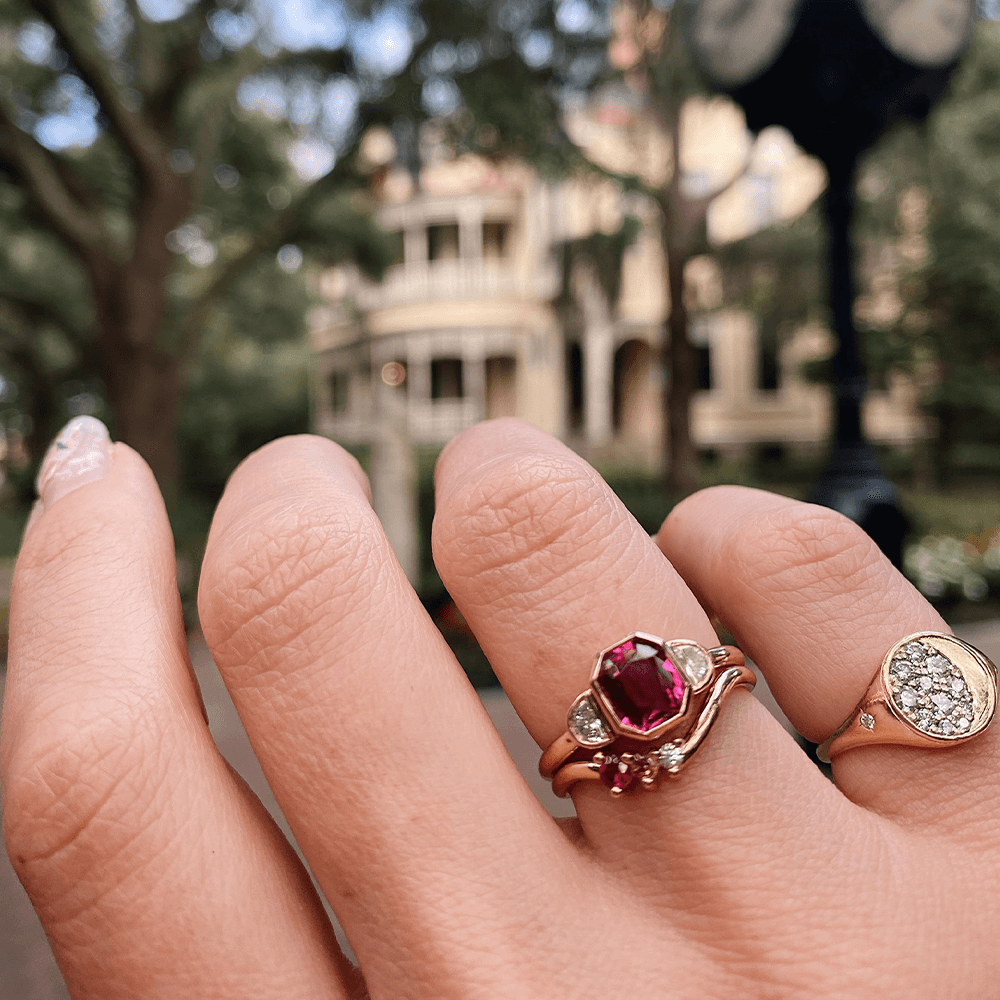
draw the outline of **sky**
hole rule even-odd
[[[237,50],[254,40],[260,23],[266,26],[269,43],[293,52],[315,47],[337,49],[347,42],[355,59],[374,75],[392,76],[409,60],[412,44],[404,8],[397,4],[388,4],[370,19],[350,23],[339,5],[327,0],[257,0],[257,17],[241,16],[225,11],[215,12],[209,26],[221,45]],[[347,79],[334,79],[322,88],[301,88],[290,92],[266,73],[243,82],[238,97],[240,104],[277,118],[284,117],[303,127],[304,135],[289,148],[290,159],[303,180],[312,180],[331,169],[335,159],[334,146],[349,131],[357,104],[357,94]],[[52,96],[52,111],[34,123],[35,138],[53,150],[90,145],[98,138],[97,105],[77,76],[63,73]],[[34,64],[51,64],[58,59],[53,30],[38,20],[23,25],[17,40],[20,55]],[[122,0],[105,0],[108,16],[99,40],[107,52],[123,44],[129,23]],[[179,18],[190,7],[192,0],[137,0],[144,17],[158,24]]]

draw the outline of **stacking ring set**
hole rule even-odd
[[[538,768],[561,798],[580,781],[600,781],[614,797],[638,789],[656,789],[665,777],[677,776],[705,740],[729,694],[737,687],[752,689],[757,679],[740,650],[730,646],[707,648],[689,639],[665,640],[649,633],[635,632],[597,654],[588,687],[569,707],[566,731],[543,752]],[[926,630],[905,637],[890,648],[855,711],[816,752],[826,762],[848,750],[866,745],[891,744],[932,749],[953,747],[973,739],[989,726],[997,710],[998,668],[978,649],[951,635]]]

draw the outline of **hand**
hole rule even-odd
[[[252,455],[233,475],[215,517],[202,570],[199,606],[203,631],[283,812],[357,954],[363,981],[341,954],[306,874],[264,810],[224,762],[211,740],[187,658],[168,523],[150,471],[131,449],[108,443],[87,419],[69,428],[43,473],[42,504],[28,528],[15,575],[2,753],[7,845],[75,998],[400,998],[620,998],[987,997],[995,994],[1000,962],[993,938],[1000,907],[1000,749],[996,729],[948,752],[868,746],[837,757],[832,785],[752,696],[736,690],[698,755],[675,782],[613,798],[599,782],[573,786],[578,820],[557,825],[530,794],[456,662],[401,573],[368,503],[366,480],[354,461],[329,440],[285,438]],[[715,644],[708,608],[731,629],[800,733],[819,742],[849,714],[895,640],[945,623],[853,524],[832,512],[749,489],[713,488],[682,502],[651,541],[592,469],[557,441],[512,420],[475,426],[448,446],[438,463],[435,563],[530,731],[543,747],[563,731],[568,705],[586,687],[594,653],[634,629]]]

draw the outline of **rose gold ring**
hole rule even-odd
[[[597,654],[589,688],[576,698],[568,711],[567,730],[546,749],[539,762],[540,774],[551,780],[554,792],[561,797],[579,780],[600,780],[616,796],[633,784],[649,789],[657,786],[661,773],[676,775],[704,741],[727,695],[739,685],[751,690],[757,681],[753,671],[746,667],[743,653],[731,645],[708,649],[689,639],[665,641],[651,634],[635,632]]]
[[[945,748],[964,743],[983,732],[991,722],[996,712],[998,684],[997,668],[981,651],[954,636],[927,630],[909,635],[891,647],[861,701],[845,722],[816,750],[820,759],[828,762],[839,754],[856,747],[885,744],[930,748]]]

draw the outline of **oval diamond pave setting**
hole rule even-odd
[[[919,732],[932,738],[949,742],[966,738],[982,730],[992,718],[996,705],[997,681],[992,665],[982,660],[971,647],[957,639],[940,633],[926,633],[911,637],[891,650],[883,663],[883,681],[892,712]]]

